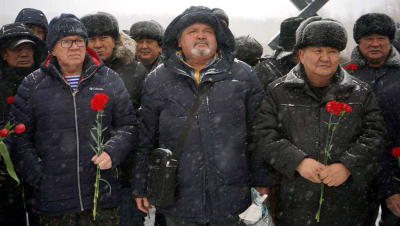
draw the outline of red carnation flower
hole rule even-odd
[[[18,125],[14,128],[14,132],[17,134],[19,134],[25,131],[25,125],[24,124],[20,124]]]
[[[6,137],[8,135],[9,131],[10,130],[8,130],[4,128],[5,129],[0,130],[0,137]]]
[[[326,104],[326,108],[328,112],[334,114],[338,115],[342,113],[342,111],[345,111],[346,113],[350,113],[352,112],[352,108],[348,105],[347,104],[338,102],[334,100],[335,101],[331,101]]]
[[[343,108],[342,104],[337,102],[337,101],[333,100],[335,101],[331,101],[326,104],[326,108],[328,112],[334,114],[339,115],[343,109]]]
[[[355,64],[349,64],[343,67],[345,68],[343,69],[348,70],[357,70],[357,65]]]
[[[350,106],[346,104],[345,105],[344,109],[346,113],[351,113],[352,111],[352,110],[351,106]]]
[[[394,157],[398,157],[399,159],[400,155],[400,147],[396,147],[392,149],[392,154]]]
[[[92,99],[91,100],[91,108],[94,110],[98,111],[102,110],[105,106],[108,100],[108,96],[104,93],[96,93]]]
[[[6,102],[7,104],[12,105],[14,100],[14,96],[10,96],[6,98]]]

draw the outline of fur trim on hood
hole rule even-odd
[[[123,32],[120,32],[119,37],[119,39],[115,42],[114,53],[114,57],[117,58],[121,59],[124,64],[126,65],[131,63],[134,61],[136,52],[136,42],[129,36]]]
[[[382,66],[383,67],[400,67],[400,55],[396,49],[392,46],[391,47],[391,51],[390,49],[389,55],[386,60]],[[368,65],[368,61],[364,58],[359,49],[357,45],[353,50],[351,56],[351,62],[355,64],[360,68],[362,68]]]

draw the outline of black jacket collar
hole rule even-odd
[[[339,66],[337,71],[334,76],[333,82],[327,92],[322,101],[328,101],[342,99],[346,99],[350,94],[350,93],[356,85],[352,76],[347,73],[343,68]],[[308,86],[311,85],[306,78],[306,75],[303,67],[300,62],[297,66],[290,71],[284,80],[284,83],[290,87],[296,88],[303,89],[307,92],[312,93]]]

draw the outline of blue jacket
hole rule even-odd
[[[92,110],[90,101],[95,93],[106,93],[109,98],[104,111],[103,123],[104,149],[111,157],[113,166],[110,170],[101,170],[101,177],[109,182],[112,188],[111,196],[108,193],[110,188],[105,182],[100,182],[100,190],[98,208],[118,206],[118,187],[116,166],[120,164],[132,148],[136,139],[136,117],[127,91],[121,79],[115,72],[103,65],[94,51],[88,48],[83,67],[81,80],[75,93],[64,79],[59,69],[57,59],[51,56],[43,63],[39,69],[25,78],[18,90],[11,110],[10,117],[13,123],[22,123],[26,125],[26,132],[13,137],[11,156],[16,167],[26,181],[35,188],[32,203],[34,208],[42,214],[49,215],[59,215],[93,209],[93,202],[96,165],[90,160],[95,154],[89,145],[96,145],[89,132],[95,122],[97,111]]]

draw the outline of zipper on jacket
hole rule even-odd
[[[77,90],[72,93],[74,106],[75,124],[76,133],[77,147],[77,172],[78,188],[79,202],[80,200],[81,211],[84,211],[82,198],[80,182],[80,166],[79,168],[80,161],[79,154],[80,156],[79,147],[79,138],[78,121],[77,116],[76,101],[75,96],[77,92]]]
[[[94,72],[91,74],[86,78],[81,80],[78,84],[75,90],[75,91],[72,92],[74,107],[75,126],[76,132],[77,151],[77,173],[78,189],[78,193],[81,209],[81,211],[84,211],[83,203],[82,198],[81,186],[80,181],[80,168],[79,166],[80,162],[80,158],[79,139],[79,135],[78,120],[77,116],[76,99],[75,97],[78,92],[79,92],[78,88],[81,82],[88,79],[88,78],[92,76],[95,72]]]
[[[57,71],[59,76],[61,77],[61,78],[69,87],[73,97],[74,110],[75,124],[76,133],[77,151],[77,174],[78,190],[78,194],[80,203],[81,211],[84,211],[83,203],[82,198],[81,186],[80,181],[80,169],[79,165],[80,161],[79,154],[80,154],[79,147],[79,132],[77,115],[76,100],[75,95],[79,92],[78,88],[81,83],[82,82],[90,78],[97,70],[95,70],[88,76],[80,81],[79,82],[75,90],[76,91],[73,91],[69,83],[63,78],[62,74],[61,74]]]

